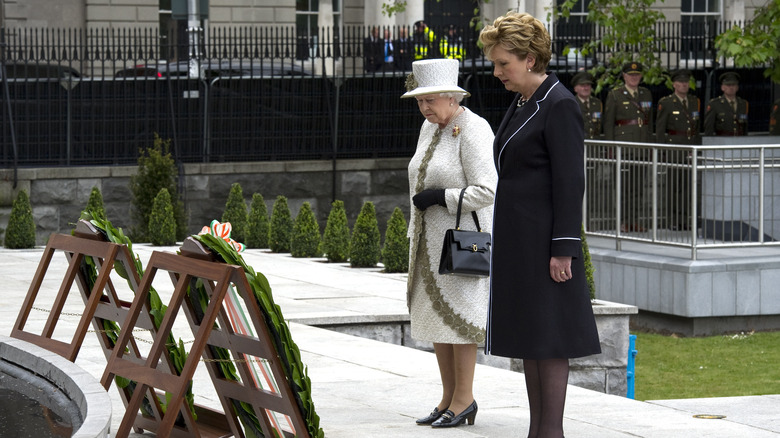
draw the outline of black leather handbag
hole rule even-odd
[[[460,230],[460,218],[463,198],[465,191],[465,187],[461,192],[459,197],[455,229],[448,229],[445,233],[438,274],[451,274],[475,276],[488,276],[490,272],[491,246],[491,233],[482,232],[476,212],[472,211],[472,216],[478,231]]]

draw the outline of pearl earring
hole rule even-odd
[[[531,68],[528,68],[528,72],[531,72],[532,71]]]
[[[449,106],[453,106],[453,105],[452,101],[449,105]]]

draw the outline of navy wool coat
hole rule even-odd
[[[516,96],[497,132],[494,143],[494,160],[499,175],[494,206],[493,251],[490,298],[488,314],[486,348],[487,354],[526,359],[548,359],[581,357],[601,352],[587,287],[580,235],[584,186],[584,127],[579,107],[573,96],[551,72],[528,102],[521,107],[516,107],[520,95]],[[572,256],[572,278],[562,283],[552,281],[549,265],[551,256]]]

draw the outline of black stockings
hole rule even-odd
[[[567,359],[529,360],[524,359],[523,364],[530,410],[530,422],[528,438],[563,438],[563,417],[569,370],[569,363]]]

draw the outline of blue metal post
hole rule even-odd
[[[636,335],[629,335],[629,344],[627,366],[627,398],[634,399],[635,377],[635,358],[638,352],[635,347],[636,345]]]

